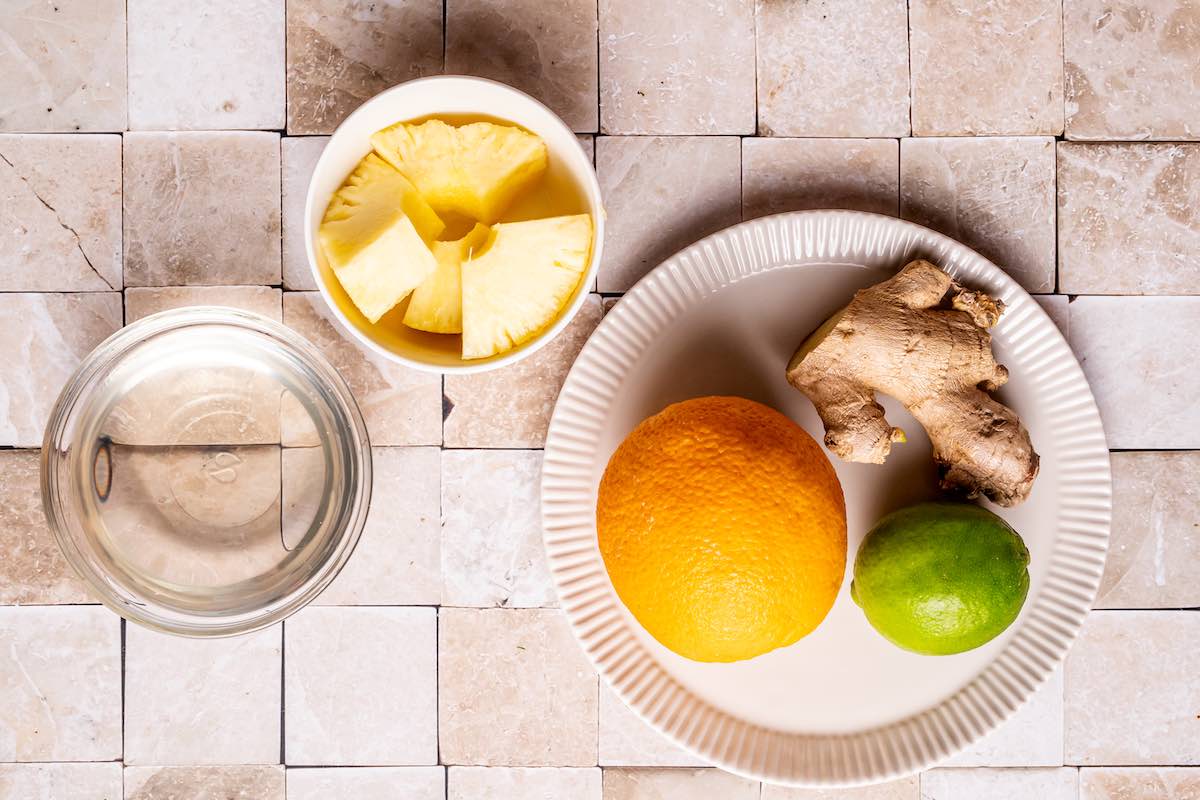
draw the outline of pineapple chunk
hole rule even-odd
[[[463,323],[463,359],[485,358],[509,350],[530,339],[550,325],[570,299],[587,267],[591,251],[592,221],[588,213],[538,220],[499,224],[494,227],[490,240],[482,252],[463,265],[462,276]]]
[[[544,142],[537,136],[513,126],[479,122],[456,127],[439,120],[430,120],[419,124],[399,123],[377,132],[370,138],[375,151],[411,180],[438,214],[456,213],[487,224],[494,223],[516,195],[539,179],[547,167],[547,151]]]
[[[472,257],[474,251],[481,249],[489,234],[489,228],[481,223],[477,225],[462,238],[455,241],[436,241],[432,243],[432,250],[437,262],[437,269],[413,293],[403,321],[409,327],[434,333],[456,334],[462,332],[462,264]]]
[[[427,243],[441,234],[444,224],[407,179],[372,152],[364,158],[334,195],[327,208],[318,236],[327,259],[339,281],[356,306],[371,323],[375,323],[435,271],[437,263]]]

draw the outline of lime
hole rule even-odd
[[[870,530],[857,551],[851,595],[876,630],[899,647],[923,654],[944,656],[977,648],[1002,633],[1016,618],[1029,591],[1029,553],[1020,536],[1000,517],[981,507],[965,503],[933,502],[908,506],[884,517]]]

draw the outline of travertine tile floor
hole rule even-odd
[[[1200,798],[1200,373],[1194,366],[1200,324],[1200,6],[1182,0],[323,0],[0,0],[0,605],[0,800],[333,799],[824,800],[1136,800]],[[1074,346],[1097,394],[1113,450],[1115,508],[1112,549],[1097,608],[1066,664],[1013,720],[941,769],[871,788],[825,793],[765,787],[711,769],[654,735],[595,678],[556,608],[538,538],[537,479],[548,414],[567,367],[605,310],[646,271],[681,245],[745,217],[830,205],[903,215],[973,244],[1035,293]],[[146,633],[93,604],[54,549],[40,511],[36,451],[50,404],[80,357],[123,323],[168,307],[217,301],[281,319],[315,342],[341,369],[361,402],[375,447],[376,500],[356,559],[316,604],[278,627],[239,640],[195,643]],[[593,149],[610,221],[598,291],[560,340],[520,366],[487,375],[441,379],[390,365],[345,338],[312,289],[299,226],[307,177],[327,135],[358,103],[395,82],[444,71],[480,74],[520,85],[551,104]],[[306,497],[283,463],[283,521]],[[284,415],[284,438],[305,443]]]

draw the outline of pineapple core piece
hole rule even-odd
[[[592,221],[588,213],[537,220],[497,224],[482,251],[462,266],[463,359],[485,358],[509,350],[530,339],[550,325],[572,296],[588,264],[591,249]]]
[[[462,238],[454,241],[436,241],[432,243],[432,251],[437,262],[437,270],[413,291],[403,322],[409,327],[434,333],[456,334],[462,332],[462,264],[486,243],[490,231],[486,225],[478,224]]]
[[[364,158],[334,195],[328,206],[318,233],[318,239],[337,278],[355,305],[371,323],[375,323],[435,271],[437,263],[427,242],[436,238],[444,227],[441,220],[407,179],[372,152]]]
[[[419,124],[400,123],[376,132],[370,139],[375,151],[401,172],[414,184],[438,214],[456,213],[486,224],[492,224],[520,192],[534,183],[546,170],[548,158],[545,144],[539,137],[513,126],[482,122],[453,126],[439,120],[430,120]]]

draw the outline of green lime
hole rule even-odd
[[[851,595],[876,630],[899,647],[924,654],[943,655],[958,653],[979,647],[1003,632],[1016,618],[1029,591],[1029,553],[1020,536],[1003,519],[981,507],[964,503],[930,502],[906,507],[884,517],[868,532],[856,555]]]

